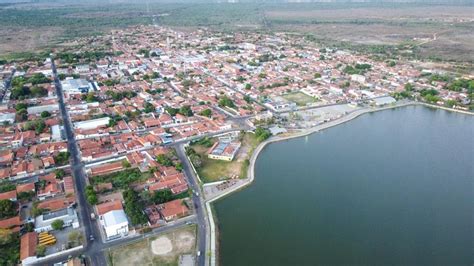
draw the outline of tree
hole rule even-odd
[[[60,152],[55,156],[53,157],[56,164],[59,165],[64,165],[68,162],[70,155],[70,153],[68,152]]]
[[[201,110],[200,115],[208,117],[211,117],[212,116],[212,112],[211,109],[206,109],[202,111]]]
[[[41,111],[41,116],[42,118],[46,118],[51,116],[51,113],[47,111],[43,111],[42,113]]]
[[[142,210],[142,205],[138,196],[138,193],[132,189],[129,188],[123,192],[124,202],[125,202],[124,206],[125,211],[127,215],[130,219],[132,225],[138,225],[146,223],[148,221]]]
[[[189,105],[184,105],[186,106],[182,106],[179,110],[179,113],[183,115],[188,117],[193,116],[193,113]]]
[[[235,106],[234,102],[229,98],[226,96],[225,96],[219,100],[218,104],[222,107],[226,106],[227,107],[234,108]]]
[[[248,90],[250,90],[252,87],[252,85],[248,83],[245,85],[245,89]]]
[[[26,103],[17,103],[15,106],[15,110],[18,111],[24,109],[26,110],[28,106]]]
[[[44,245],[38,245],[36,248],[36,253],[37,257],[43,257],[45,256],[46,248]]]
[[[146,113],[150,113],[154,111],[155,109],[155,107],[153,106],[154,105],[148,102],[147,101],[144,105],[144,112]]]
[[[7,199],[3,200],[0,200],[0,219],[8,218],[12,217],[16,215],[16,211],[15,204],[11,201]]]
[[[86,200],[87,200],[89,204],[94,205],[98,203],[98,199],[95,191],[91,185],[88,185],[85,190],[85,192]]]
[[[128,160],[123,160],[122,162],[122,166],[125,168],[130,168],[131,166],[130,162],[126,161]]]
[[[408,91],[413,91],[414,87],[411,83],[406,83],[404,87],[405,90]]]
[[[243,98],[247,103],[251,103],[251,101],[252,101],[250,96],[249,95],[245,95]]]
[[[255,134],[257,138],[259,141],[263,141],[269,138],[271,135],[270,131],[266,129],[259,127],[257,127],[255,131]]]
[[[165,110],[169,115],[174,116],[179,112],[179,109],[174,108],[170,107],[166,107]]]
[[[60,219],[57,219],[53,221],[51,225],[54,231],[55,230],[62,230],[64,225],[64,221]]]
[[[176,164],[175,167],[177,171],[182,172],[183,168],[183,166],[181,162],[180,162]]]
[[[319,73],[315,73],[314,76],[315,79],[320,78],[321,78],[321,74]]]
[[[173,166],[173,162],[167,155],[163,154],[159,154],[156,159],[157,162],[164,166]]]
[[[83,239],[83,235],[78,231],[73,231],[68,235],[68,239],[70,247],[74,247],[79,245],[82,244]]]
[[[66,174],[64,170],[65,169],[57,169],[54,171],[56,179],[62,179],[65,175]]]
[[[171,191],[172,190],[166,189],[164,190],[160,190],[156,191],[153,195],[152,200],[155,204],[160,204],[173,200],[173,195]]]

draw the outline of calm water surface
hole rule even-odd
[[[215,204],[220,232],[220,261],[222,265],[322,265],[361,264],[380,265],[384,264],[439,265],[473,265],[474,161],[474,117],[417,106],[390,110],[364,115],[352,121],[310,136],[272,144],[266,147],[256,163],[256,180],[249,188],[225,198]]]

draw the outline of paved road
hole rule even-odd
[[[4,89],[2,93],[1,91],[0,98],[0,103],[3,103],[4,98],[8,91],[10,90],[11,82],[16,71],[16,69],[13,69],[9,77],[5,79],[4,84]]]
[[[85,197],[86,177],[84,170],[84,166],[81,161],[79,149],[75,139],[71,121],[68,114],[64,100],[64,96],[61,84],[57,74],[56,66],[52,58],[52,67],[55,87],[59,102],[60,110],[68,144],[68,150],[71,155],[70,159],[71,169],[74,178],[77,198],[77,208],[80,223],[83,227],[85,235],[85,248],[84,253],[89,256],[93,265],[107,265],[106,259],[102,253],[102,245],[101,241],[91,241],[88,236],[92,236],[97,240],[101,239],[99,230],[91,219],[90,217],[91,209],[87,202]]]
[[[202,196],[201,190],[194,172],[188,160],[184,150],[184,145],[181,144],[176,147],[178,157],[183,164],[183,169],[188,179],[190,187],[194,192],[192,198],[196,211],[198,226],[197,234],[198,236],[197,249],[200,253],[200,255],[197,259],[197,265],[202,266],[206,265],[206,241],[208,226],[206,213],[205,212],[205,206],[203,201]]]

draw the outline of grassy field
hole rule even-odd
[[[245,178],[248,167],[248,160],[259,143],[254,134],[250,133],[246,133],[241,137],[242,145],[233,161],[229,162],[225,161],[210,159],[207,156],[207,152],[209,148],[201,145],[192,145],[193,149],[202,157],[202,166],[197,169],[199,175],[203,182],[207,183],[227,179],[234,177]]]
[[[114,266],[145,265],[162,265],[171,266],[178,265],[180,255],[189,254],[195,255],[196,230],[196,226],[189,226],[169,233],[148,238],[135,243],[119,247],[112,250],[108,253],[109,264]]]
[[[289,101],[296,103],[299,106],[305,106],[308,104],[313,103],[317,101],[314,97],[309,96],[301,92],[293,92],[295,93],[291,93],[283,95],[282,97]]]

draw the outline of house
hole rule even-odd
[[[113,210],[104,214],[101,218],[101,222],[105,231],[107,239],[116,238],[127,235],[129,231],[128,228],[128,221],[125,212],[122,210]]]
[[[117,171],[121,170],[124,168],[122,162],[113,162],[115,163],[110,163],[102,165],[97,166],[90,169],[91,176],[94,176],[108,174]]]
[[[4,200],[17,201],[17,194],[16,190],[10,190],[12,191],[8,191],[6,192],[0,193],[0,200]]]
[[[21,237],[20,242],[21,240],[20,247],[20,259],[23,265],[33,264],[36,260],[36,249],[38,241],[38,237],[36,232],[28,232]]]
[[[161,209],[160,211],[163,217],[166,221],[170,221],[176,218],[182,217],[187,215],[188,211],[189,211],[186,205],[184,204],[182,199],[178,199],[163,204],[161,205]]]
[[[14,217],[9,218],[1,220],[0,221],[0,228],[4,229],[8,229],[12,231],[12,232],[16,232],[20,231],[20,228],[23,223],[22,222],[19,215]]]
[[[17,194],[21,193],[22,192],[35,192],[35,184],[33,183],[27,183],[23,184],[20,184],[16,186],[16,190]]]

